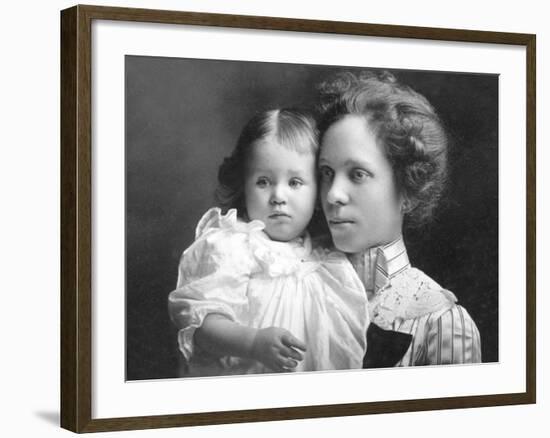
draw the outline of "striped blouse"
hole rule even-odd
[[[446,290],[421,271],[410,266],[404,242],[401,237],[385,246],[370,249],[364,253],[349,258],[363,281],[369,298],[369,309],[371,321],[383,329],[396,331],[412,335],[412,339],[407,351],[395,366],[406,366],[475,363],[481,363],[481,348],[479,332],[474,322],[466,310],[456,303],[456,297],[451,292]]]

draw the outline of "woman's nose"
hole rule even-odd
[[[327,193],[327,203],[334,205],[343,205],[349,202],[349,197],[346,190],[343,182],[336,178],[332,182]]]

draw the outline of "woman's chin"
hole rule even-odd
[[[354,241],[353,237],[338,236],[332,233],[332,237],[334,245],[338,250],[347,253],[355,253],[359,252],[365,248],[360,248],[356,241]]]

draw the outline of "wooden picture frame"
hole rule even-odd
[[[373,414],[536,403],[536,253],[535,240],[536,218],[536,160],[535,149],[536,127],[536,79],[535,75],[536,35],[525,34],[402,26],[202,13],[103,7],[79,5],[61,12],[61,426],[75,432],[91,432],[201,425]],[[466,396],[347,403],[158,415],[144,415],[110,418],[93,418],[92,297],[92,183],[93,165],[92,148],[93,124],[92,73],[93,67],[92,22],[101,20],[262,30],[380,38],[424,40],[521,46],[526,50],[525,78],[526,125],[525,130],[526,169],[525,308],[525,391],[520,392]]]

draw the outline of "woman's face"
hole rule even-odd
[[[335,245],[339,250],[350,253],[356,253],[372,247],[391,242],[401,234],[403,215],[402,210],[403,200],[395,183],[393,169],[376,137],[363,116],[355,115],[347,115],[332,125],[326,132],[322,142],[319,160],[320,186],[320,194],[323,208]]]

